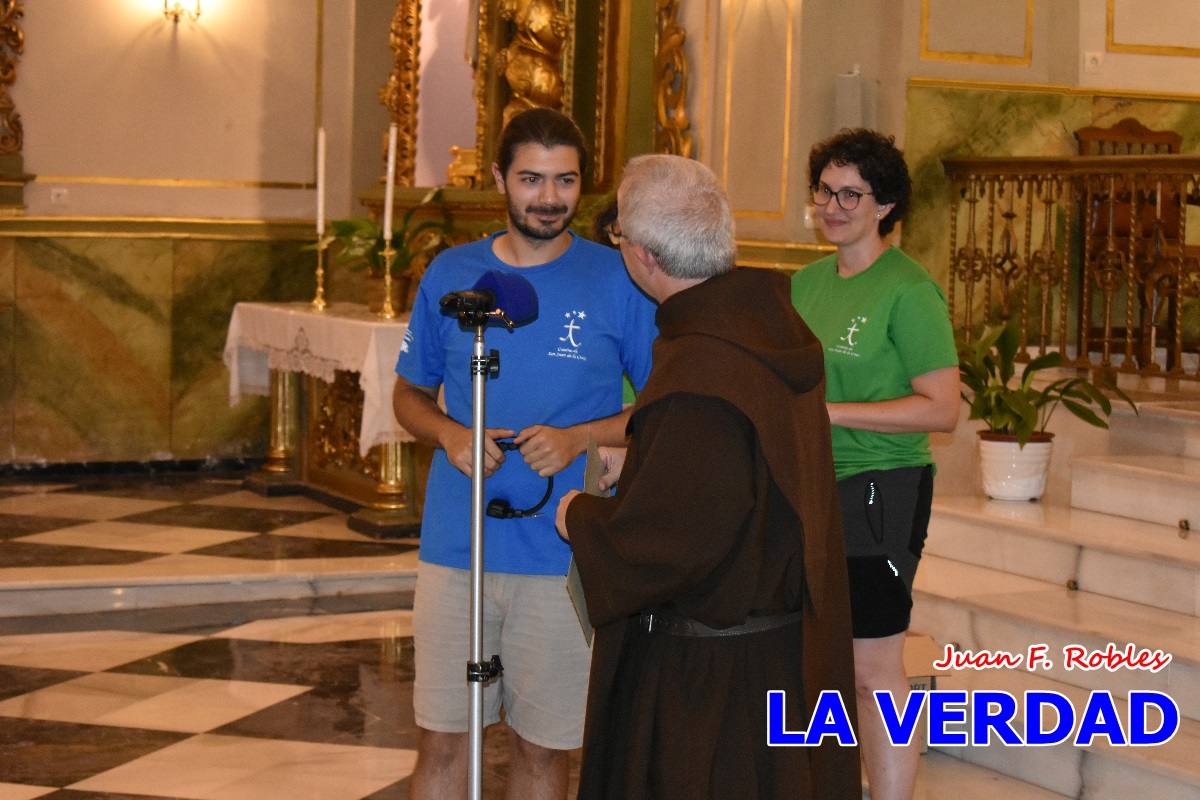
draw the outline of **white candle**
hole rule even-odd
[[[317,200],[316,232],[319,239],[323,236],[325,229],[325,184],[326,138],[325,131],[323,127],[318,129],[317,142],[316,184]]]
[[[385,188],[384,215],[383,228],[385,240],[390,240],[392,231],[396,151],[397,135],[397,125],[393,123],[389,126],[388,139],[386,181]]]

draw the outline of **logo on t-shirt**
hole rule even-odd
[[[856,349],[858,344],[857,339],[868,321],[867,317],[859,315],[851,317],[845,334],[838,339],[843,344],[837,344],[827,349],[833,352],[856,357],[860,356]]]
[[[551,357],[564,358],[586,361],[587,357],[580,353],[584,328],[583,324],[587,317],[587,312],[580,310],[572,310],[564,313],[564,322],[561,327],[563,334],[558,337],[558,346],[547,354]]]
[[[400,348],[400,353],[408,353],[410,350],[410,346],[414,339],[414,334],[412,328],[408,328],[405,332]]]

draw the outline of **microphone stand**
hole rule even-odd
[[[492,655],[488,661],[483,660],[484,506],[484,457],[486,380],[499,377],[499,353],[495,350],[485,353],[484,335],[490,318],[499,319],[510,331],[514,326],[502,310],[486,311],[464,310],[459,312],[460,325],[465,329],[474,328],[474,341],[470,366],[472,379],[472,442],[470,574],[470,641],[467,677],[469,688],[469,743],[468,800],[482,800],[483,736],[483,695],[485,685],[502,674],[503,668],[498,655]]]

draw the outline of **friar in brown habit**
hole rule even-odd
[[[631,438],[614,498],[569,493],[558,507],[558,530],[572,544],[596,635],[591,671],[579,797],[585,800],[803,798],[838,800],[861,797],[857,748],[826,739],[817,747],[767,747],[767,691],[787,692],[787,731],[805,730],[820,690],[839,691],[852,722],[855,716],[849,601],[824,389],[822,347],[791,307],[787,278],[765,270],[735,269],[731,215],[727,199],[707,167],[686,158],[654,155],[630,161],[618,194],[620,247],[632,279],[659,304],[653,369],[628,425]]]

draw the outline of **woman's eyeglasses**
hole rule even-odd
[[[851,211],[857,208],[863,196],[873,194],[872,192],[865,192],[849,188],[845,188],[835,191],[825,183],[822,182],[811,188],[811,198],[814,205],[823,206],[828,204],[830,200],[836,198],[837,205],[844,210]]]

